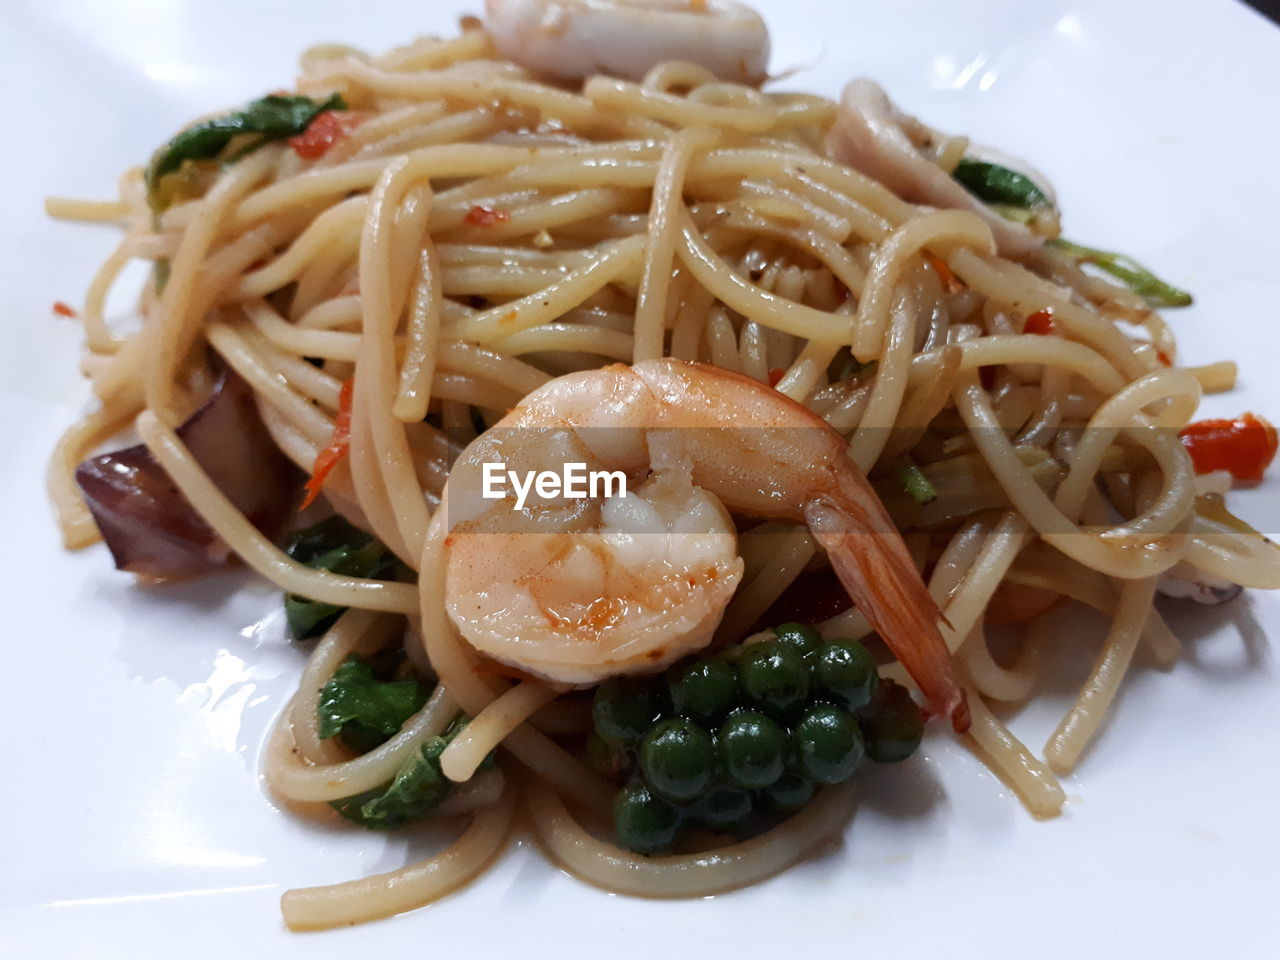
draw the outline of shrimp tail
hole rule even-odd
[[[861,475],[839,484],[846,491],[852,481],[857,488],[837,497],[823,492],[806,503],[802,514],[812,534],[826,551],[835,573],[859,609],[893,652],[924,694],[930,715],[949,716],[957,733],[967,730],[971,721],[964,691],[954,675],[950,654],[937,625],[941,614],[914,565],[902,539]]]

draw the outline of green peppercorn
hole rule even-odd
[[[833,784],[842,782],[852,775],[864,759],[865,749],[858,725],[851,713],[833,705],[819,704],[808,709],[791,731],[793,755],[799,773],[819,783]]]
[[[668,672],[667,679],[671,703],[675,712],[705,724],[713,724],[722,719],[737,702],[739,695],[737,677],[733,667],[718,657],[705,657],[689,663],[677,664]]]
[[[620,846],[637,853],[650,854],[668,851],[674,842],[680,826],[679,811],[652,793],[644,783],[637,780],[628,785],[619,795],[614,806],[614,822],[616,835]]]
[[[923,735],[924,722],[921,710],[905,687],[888,679],[879,682],[869,704],[858,712],[858,721],[864,736],[868,757],[879,763],[890,763],[904,760],[916,751]]]
[[[808,803],[815,793],[815,786],[812,781],[788,770],[780,777],[778,781],[764,791],[764,795],[774,808],[786,813],[794,813]]]
[[[625,747],[634,746],[666,708],[665,692],[650,679],[616,677],[608,680],[597,688],[593,703],[593,719],[596,732],[606,740]]]
[[[766,641],[748,646],[742,653],[737,663],[738,678],[745,699],[776,718],[784,720],[795,715],[807,700],[809,683],[808,671],[801,657],[789,646],[777,641]]]
[[[860,642],[849,640],[826,643],[819,649],[812,668],[813,685],[820,691],[829,695],[848,710],[857,710],[869,704],[878,681],[876,666],[870,654]]]
[[[752,790],[764,788],[775,782],[783,772],[787,742],[786,732],[767,715],[758,711],[744,709],[731,714],[719,728],[717,741],[722,767],[729,781],[744,789]]]
[[[710,784],[715,773],[716,749],[710,734],[688,719],[676,717],[659,721],[642,739],[639,750],[640,769],[646,781],[655,792],[666,799],[676,802],[688,802],[700,795]]]
[[[708,791],[699,801],[695,809],[694,818],[707,829],[719,832],[731,832],[740,828],[752,811],[753,803],[751,795],[744,791],[729,786],[717,786]]]
[[[818,650],[821,643],[821,637],[817,630],[810,626],[794,622],[782,623],[773,629],[778,641],[789,647],[803,659],[807,660]]]

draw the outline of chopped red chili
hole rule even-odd
[[[465,223],[472,226],[489,227],[511,220],[510,211],[503,209],[497,209],[476,205],[471,208],[465,218]]]
[[[1265,470],[1276,455],[1278,443],[1276,429],[1266,420],[1247,412],[1237,418],[1210,419],[1189,423],[1180,433],[1180,439],[1190,455],[1196,472],[1201,474],[1221,470],[1229,471],[1234,479],[1246,485],[1259,483]]]
[[[299,156],[305,159],[316,159],[322,156],[335,144],[344,139],[362,122],[363,118],[346,111],[328,110],[317,115],[304,132],[289,139],[289,144]]]
[[[965,285],[953,272],[945,260],[929,252],[924,252],[923,256],[938,275],[945,291],[950,294],[958,293],[965,289]]]
[[[1052,309],[1044,309],[1031,314],[1026,319],[1022,333],[1038,335],[1049,335],[1056,331]]]
[[[304,509],[313,503],[318,496],[328,475],[348,453],[349,447],[354,377],[343,382],[339,396],[339,404],[330,441],[316,456],[311,475],[305,485],[306,494],[299,509]]]

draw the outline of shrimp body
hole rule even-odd
[[[656,64],[670,59],[697,63],[723,80],[757,84],[765,77],[770,47],[768,32],[759,14],[732,0],[485,0],[485,25],[501,54],[538,75],[578,81],[599,73],[638,81]]]
[[[707,645],[743,573],[730,514],[804,522],[826,552],[843,586],[919,685],[934,713],[949,714],[960,728],[967,724],[967,710],[937,626],[938,612],[881,502],[848,456],[845,441],[812,412],[756,380],[710,366],[663,359],[570,374],[543,385],[465,450],[452,470],[446,494],[450,534],[446,542],[446,608],[463,637],[481,653],[547,679],[574,684],[593,684],[613,675],[656,670]],[[484,499],[480,493],[485,462],[520,471],[577,461],[620,472],[630,478],[626,497],[575,499],[531,495],[520,510],[512,510],[513,499]]]

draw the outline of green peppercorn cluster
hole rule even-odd
[[[668,851],[684,829],[698,827],[717,832],[744,833],[802,808],[819,786],[848,780],[868,758],[881,764],[906,759],[919,745],[923,727],[920,713],[906,688],[878,676],[871,654],[857,641],[823,642],[812,627],[788,622],[774,629],[776,638],[735,649],[733,657],[711,656],[680,662],[659,678],[614,678],[598,688],[593,705],[595,733],[588,747],[589,759],[601,771],[618,781],[629,779],[614,805],[614,823],[620,846],[645,854]]]

